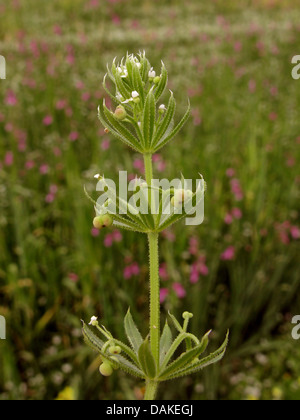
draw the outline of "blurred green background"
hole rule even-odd
[[[192,377],[162,384],[158,398],[166,399],[300,399],[300,346],[291,336],[293,314],[300,314],[299,211],[300,82],[291,78],[291,58],[299,53],[300,7],[295,1],[253,1],[99,0],[7,1],[0,0],[0,53],[7,61],[7,80],[0,80],[0,311],[7,321],[7,340],[0,340],[0,399],[110,399],[141,398],[143,384],[118,372],[108,379],[98,374],[99,360],[82,341],[80,320],[96,315],[117,337],[124,338],[123,318],[129,306],[142,332],[147,335],[148,309],[147,237],[126,232],[110,231],[98,234],[92,228],[93,208],[82,192],[85,184],[92,192],[95,187],[93,175],[100,172],[115,180],[119,170],[128,170],[129,174],[142,174],[140,157],[106,134],[97,118],[97,105],[104,95],[101,82],[107,66],[114,58],[143,50],[158,73],[163,59],[169,73],[169,88],[173,90],[178,105],[177,116],[183,115],[188,96],[192,105],[192,117],[175,141],[155,156],[155,175],[172,179],[183,173],[186,178],[197,178],[201,172],[208,184],[205,205],[205,220],[202,226],[188,227],[181,222],[161,237],[162,322],[170,309],[177,317],[185,310],[193,311],[192,330],[199,335],[212,328],[211,350],[220,344],[228,327],[231,332],[230,342],[224,361]]]

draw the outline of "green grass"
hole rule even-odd
[[[176,315],[187,309],[194,313],[192,328],[199,335],[213,327],[212,347],[219,345],[227,328],[231,330],[230,344],[224,361],[191,379],[166,384],[160,391],[159,398],[244,398],[246,384],[235,388],[230,379],[236,372],[236,366],[244,372],[248,368],[241,362],[260,352],[267,341],[269,353],[280,343],[289,349],[297,344],[281,326],[286,323],[288,331],[291,315],[299,312],[299,241],[289,236],[289,244],[282,243],[277,225],[286,221],[299,228],[299,127],[300,83],[291,78],[291,56],[298,54],[300,8],[293,2],[281,2],[273,7],[266,7],[264,2],[248,2],[248,7],[237,1],[198,2],[160,1],[101,3],[101,7],[90,9],[87,1],[53,1],[42,4],[29,0],[17,10],[10,4],[1,4],[0,52],[7,60],[7,80],[0,83],[0,163],[0,314],[7,318],[7,340],[0,342],[0,399],[54,399],[65,386],[71,386],[79,399],[133,398],[140,393],[140,384],[118,373],[108,380],[98,374],[99,362],[81,340],[80,319],[96,315],[119,337],[124,337],[122,320],[129,306],[143,333],[147,335],[148,299],[147,245],[145,236],[122,232],[123,239],[109,247],[103,245],[103,236],[91,237],[93,209],[83,192],[84,183],[93,194],[95,187],[93,175],[99,172],[116,179],[118,171],[138,172],[132,165],[135,155],[104,132],[97,118],[97,106],[103,95],[101,84],[107,63],[126,54],[144,49],[157,70],[162,58],[169,72],[169,88],[173,90],[178,104],[177,115],[183,115],[188,95],[192,105],[192,117],[174,142],[161,151],[167,167],[160,176],[175,178],[182,172],[186,178],[195,178],[200,171],[208,184],[205,206],[205,221],[200,227],[187,227],[182,223],[174,228],[175,243],[161,237],[161,262],[167,263],[169,279],[161,284],[171,290],[161,309],[165,315],[170,308]],[[199,255],[205,255],[209,273],[193,285],[189,281],[191,266]],[[243,200],[235,201],[226,170],[233,167],[243,190]],[[123,271],[129,258],[139,264],[140,274],[128,280],[124,279]],[[228,225],[223,221],[225,216],[233,207],[239,207],[243,215]],[[181,282],[188,294],[180,300],[171,289],[174,282]],[[223,262],[219,257],[228,246],[235,246],[235,259]],[[199,243],[196,257],[189,252],[189,240],[195,236]],[[54,201],[49,203],[44,201],[52,185],[58,186]],[[15,107],[6,104],[9,90],[15,93],[17,101]],[[14,163],[9,166],[4,163],[8,151],[14,154]],[[57,100],[66,100],[65,109],[56,109]],[[102,139],[110,139],[110,149],[101,148]],[[47,127],[42,121],[50,114],[54,122]],[[78,133],[78,139],[72,142],[69,137],[72,132]],[[41,175],[39,167],[47,164],[47,173]],[[75,273],[79,280],[73,282],[69,273]],[[26,136],[26,149],[22,148],[22,136]],[[34,167],[28,170],[28,162],[33,162]],[[269,358],[273,367],[274,352]]]

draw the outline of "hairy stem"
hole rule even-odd
[[[158,233],[154,232],[148,232],[149,250],[149,261],[150,283],[150,339],[151,349],[158,369],[159,366],[159,353],[160,331],[160,293],[159,270],[159,261],[158,238]],[[145,154],[144,158],[146,181],[150,187],[153,176],[152,163],[152,154]],[[146,388],[145,399],[154,399],[157,387],[157,383],[154,381],[146,381]],[[151,193],[149,188],[149,199],[151,199]]]
[[[160,301],[159,268],[158,245],[158,234],[152,232],[148,234],[149,245],[150,261],[150,340],[151,348],[157,367],[159,366],[159,351],[160,329]]]
[[[157,387],[157,383],[158,382],[149,380],[147,381],[146,382],[146,389],[145,393],[144,400],[154,400],[156,395]]]

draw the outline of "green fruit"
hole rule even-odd
[[[106,361],[101,364],[99,369],[100,373],[104,376],[111,376],[113,372],[113,369],[110,363]]]
[[[127,115],[127,113],[125,109],[122,105],[119,105],[116,109],[114,115],[114,116],[116,119],[121,121],[125,119]]]

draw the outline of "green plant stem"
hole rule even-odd
[[[149,261],[150,283],[150,342],[152,353],[156,363],[157,369],[159,366],[159,353],[160,331],[160,293],[159,270],[159,261],[158,238],[158,233],[154,232],[148,232],[149,250]],[[145,154],[144,157],[145,171],[146,181],[148,185],[150,185],[153,177],[152,162],[152,154]],[[146,388],[145,399],[154,399],[157,387],[157,382],[148,380],[150,381],[146,381]]]
[[[151,186],[151,182],[153,178],[152,160],[152,155],[151,153],[148,153],[144,154],[144,161],[145,171],[146,181],[149,186]]]
[[[156,381],[149,380],[147,381],[146,382],[146,389],[145,393],[144,400],[154,400],[156,395],[157,389],[157,385],[158,385]]]
[[[159,268],[158,245],[158,234],[152,232],[148,234],[149,245],[150,263],[150,340],[151,348],[157,367],[159,366],[159,351],[160,329],[160,299]]]

